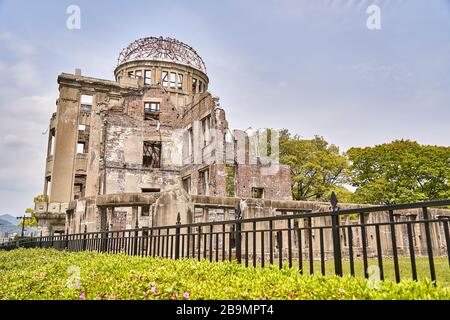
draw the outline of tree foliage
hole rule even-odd
[[[328,201],[332,190],[336,192],[338,186],[346,181],[348,162],[347,158],[340,154],[338,146],[330,145],[323,137],[317,136],[312,140],[302,139],[297,135],[292,135],[285,129],[280,132],[280,162],[291,167],[293,198],[297,200],[309,200]],[[344,191],[340,188],[339,191]]]
[[[416,142],[407,140],[397,140],[390,143],[364,148],[352,148],[348,150],[347,154],[351,163],[351,184],[357,188],[354,195],[354,201],[362,203],[381,204],[396,204],[412,202],[446,199],[450,198],[450,147],[421,145]]]
[[[30,215],[30,217],[29,219],[25,219],[25,221],[21,220],[18,225],[18,226],[22,227],[23,223],[25,223],[25,227],[32,227],[37,226],[37,221],[35,216],[35,212],[33,208],[27,208],[26,210],[25,208],[25,213]],[[34,204],[41,202],[47,202],[48,204],[48,197],[44,195],[36,195],[33,200]]]

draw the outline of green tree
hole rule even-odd
[[[347,154],[351,163],[351,184],[357,188],[354,195],[354,200],[360,203],[383,204],[396,204],[423,201],[445,199],[450,198],[450,147],[421,145],[414,141],[404,140],[397,140],[390,143],[364,148],[352,148],[348,150]]]
[[[22,227],[23,223],[25,224],[25,227],[32,227],[37,226],[37,222],[34,209],[32,208],[27,208],[25,211],[25,213],[30,215],[30,219],[25,219],[25,222],[22,220],[19,222],[18,226],[21,227]],[[38,203],[39,202],[47,202],[48,204],[48,197],[44,195],[38,195],[34,197],[34,204]]]
[[[306,200],[329,201],[329,195],[345,182],[347,175],[348,161],[346,157],[341,155],[337,146],[331,145],[320,136],[316,136],[312,140],[302,139],[297,135],[292,136],[288,130],[284,129],[279,133],[280,149],[280,162],[291,166],[293,198],[297,200]]]

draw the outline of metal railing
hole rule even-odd
[[[299,209],[283,208],[276,209],[280,215],[242,219],[240,206],[235,207],[235,220],[182,224],[178,213],[176,224],[172,225],[131,229],[115,231],[88,232],[73,234],[38,237],[15,241],[0,245],[0,249],[29,248],[52,248],[77,252],[85,250],[112,253],[123,252],[130,255],[149,256],[175,259],[184,258],[207,259],[211,261],[235,260],[247,266],[258,266],[277,265],[280,269],[285,264],[290,267],[298,268],[299,272],[313,274],[320,268],[320,274],[326,274],[326,268],[333,267],[336,275],[350,274],[354,277],[359,269],[365,277],[369,278],[369,265],[375,265],[378,269],[380,280],[384,280],[387,270],[395,275],[395,279],[398,283],[406,265],[413,280],[419,279],[419,268],[422,276],[425,268],[427,273],[426,277],[433,281],[437,280],[435,263],[438,256],[445,269],[439,271],[446,274],[450,273],[450,246],[449,223],[450,217],[445,215],[430,217],[429,208],[450,206],[450,200],[399,205],[381,206],[324,212],[306,212]],[[413,210],[421,212],[415,219],[401,219],[398,210]]]

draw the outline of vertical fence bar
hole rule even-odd
[[[176,225],[176,230],[175,247],[175,259],[179,259],[180,255],[180,225],[181,223],[180,214],[178,211]]]
[[[219,234],[217,231],[215,234],[215,261],[218,262],[219,260]]]
[[[203,235],[203,259],[206,259],[207,257],[207,235],[206,230]]]
[[[195,228],[193,228],[192,231],[192,250],[191,255],[192,253],[192,257],[194,260],[196,255],[195,246]]]
[[[187,228],[187,237],[186,252],[187,254],[186,255],[188,259],[190,256],[190,249],[191,233],[191,228],[189,225]]]
[[[366,278],[368,278],[368,267],[367,248],[367,240],[366,229],[365,222],[366,224],[365,218],[365,214],[366,213],[362,212],[359,214],[360,218],[361,237],[362,249],[363,256],[364,276]]]
[[[149,249],[148,256],[153,256],[153,228],[150,229],[149,238],[148,247]]]
[[[321,226],[319,229],[320,248],[321,274],[324,275],[325,275],[325,261],[324,244],[324,240],[323,229]]]
[[[309,259],[309,263],[310,271],[309,269],[310,274],[313,274],[314,272],[314,262],[313,251],[313,247],[312,230],[313,232],[312,225],[312,221],[311,217],[309,217],[307,218],[308,224],[308,229],[309,227],[308,233]]]
[[[382,252],[381,241],[380,232],[380,228],[379,224],[376,224],[375,226],[376,240],[377,251],[378,265],[380,272],[380,279],[383,280],[384,280],[384,272],[383,265]]]
[[[226,238],[226,228],[225,224],[222,224],[222,261],[225,261],[226,257],[225,254]]]
[[[299,269],[300,274],[303,274],[303,260],[302,245],[302,241],[301,230],[299,226],[298,225],[296,229],[297,231],[297,237],[298,251]]]
[[[273,222],[271,219],[269,222],[269,245],[270,253],[269,258],[270,260],[270,264],[273,264],[274,260],[273,262]]]
[[[288,226],[288,258],[289,268],[292,268],[292,243],[291,226],[291,219],[289,219],[287,220]]]
[[[423,218],[425,221],[424,228],[425,226],[425,231],[427,247],[427,251],[429,260],[429,265],[431,280],[434,281],[436,280],[435,269],[433,257],[433,252],[431,235],[429,223],[429,218],[427,206],[422,208],[423,214]]]
[[[234,226],[231,226],[231,228],[229,232],[228,245],[228,260],[231,261],[232,261],[232,234],[234,231]]]
[[[169,242],[170,232],[170,228],[166,228],[166,249],[165,256],[166,258],[169,257]]]
[[[353,249],[353,239],[352,228],[349,224],[348,229],[348,235],[349,241],[348,239],[349,246],[348,244],[349,250],[349,259],[350,269],[350,273],[353,277],[355,274],[354,264]]]
[[[282,244],[283,246],[282,235],[282,231],[280,230],[278,231],[277,232],[278,249],[279,253],[279,269],[282,269],[283,249]]]
[[[253,263],[253,267],[256,267],[256,257],[257,253],[256,248],[256,222],[254,221],[252,225],[253,229],[252,234],[252,240],[253,248],[252,246]]]
[[[413,280],[417,280],[417,274],[415,257],[414,246],[412,231],[412,224],[411,222],[407,222],[407,226],[408,242],[409,250],[411,265],[412,276]]]
[[[245,234],[245,266],[248,267],[249,257],[249,231],[246,231]]]
[[[333,213],[331,218],[332,222],[333,247],[334,259],[335,270],[335,274],[341,276],[343,275],[342,270],[342,265],[341,246],[340,239],[339,218],[339,212],[335,211],[334,207],[333,209]]]
[[[210,224],[209,237],[209,259],[212,263],[213,259],[213,224]]]
[[[241,251],[242,247],[241,242],[241,230],[242,226],[240,220],[241,222],[242,217],[241,216],[241,210],[240,203],[238,203],[236,209],[235,219],[236,221],[235,227],[236,231],[236,242],[235,240],[236,246],[236,253],[237,263],[241,264],[242,253]]]
[[[84,228],[83,243],[83,251],[87,250],[86,249],[87,241],[87,225],[85,224]]]
[[[395,277],[397,283],[400,282],[400,274],[398,258],[397,244],[396,237],[395,226],[395,222],[393,210],[389,210],[389,218],[390,222],[391,238],[392,246],[394,263]]]
[[[264,267],[265,265],[265,251],[264,238],[265,234],[264,230],[262,231],[261,232],[261,267]]]
[[[447,217],[442,217],[441,220],[443,225],[445,238],[446,240],[447,256],[449,265],[450,267],[450,241],[449,222],[449,218]]]
[[[197,251],[197,257],[199,261],[201,258],[201,231],[202,227],[200,226],[198,226],[198,234]]]

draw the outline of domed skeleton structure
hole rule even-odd
[[[193,48],[186,44],[173,38],[153,37],[147,37],[136,40],[123,49],[119,55],[118,62],[118,66],[129,61],[152,60],[169,61],[190,66],[206,73],[206,68],[203,60]]]

